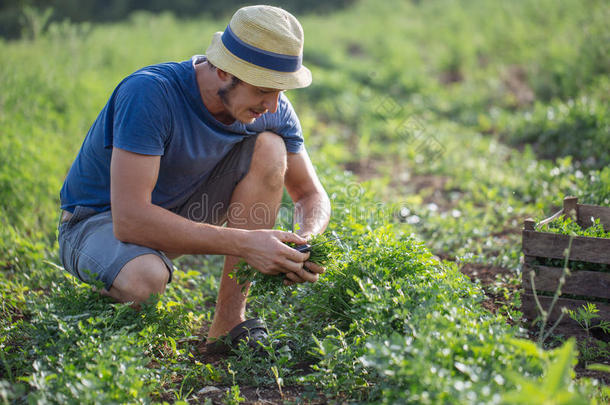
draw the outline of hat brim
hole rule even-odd
[[[206,52],[207,59],[215,66],[223,70],[236,76],[241,80],[254,86],[285,90],[307,87],[311,84],[312,80],[311,71],[304,66],[294,72],[281,72],[257,66],[239,58],[226,49],[221,39],[222,32],[216,32],[213,36],[212,41]]]

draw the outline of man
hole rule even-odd
[[[171,258],[184,254],[219,254],[226,255],[214,317],[207,340],[212,344],[228,334],[236,340],[266,332],[260,320],[245,321],[246,298],[229,274],[241,257],[263,274],[285,274],[287,284],[316,281],[324,269],[308,261],[308,255],[286,246],[285,241],[304,245],[310,235],[323,232],[329,221],[330,203],[304,148],[300,122],[282,90],[306,87],[311,83],[311,73],[302,63],[303,31],[295,17],[281,9],[268,6],[252,6],[238,10],[223,33],[216,33],[205,55],[180,63],[169,63],[146,67],[129,76],[119,84],[89,131],[60,191],[62,213],[59,231],[60,256],[66,270],[84,281],[101,280],[105,287],[101,292],[121,302],[141,303],[154,293],[162,293],[172,276]],[[297,234],[272,230],[285,186],[295,204],[295,222],[299,224]],[[208,345],[212,351],[220,346]]]

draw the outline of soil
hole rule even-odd
[[[379,176],[378,164],[373,160],[359,160],[347,162],[343,165],[346,170],[350,171],[358,176],[361,181],[365,181]]]
[[[242,404],[273,404],[294,403],[323,404],[327,403],[326,399],[322,396],[316,393],[303,395],[302,388],[298,386],[294,387],[288,386],[282,388],[281,394],[277,387],[240,387],[240,396],[246,400]],[[208,398],[214,404],[225,404],[230,387],[223,387],[207,386],[202,389],[196,394],[190,398],[189,403],[204,403]]]
[[[528,80],[527,73],[524,67],[517,65],[511,65],[502,76],[502,82],[509,93],[511,93],[514,98],[515,107],[520,108],[532,104],[535,99],[535,93],[529,85]]]
[[[466,275],[469,276],[472,281],[478,280],[484,285],[490,285],[496,282],[497,275],[510,275],[514,273],[509,269],[504,268],[500,267],[489,266],[481,264],[465,263],[460,269],[461,272]],[[511,290],[514,289],[511,285]]]
[[[462,72],[458,69],[448,69],[450,70],[443,71],[439,76],[439,81],[444,85],[450,85],[456,83],[462,82],[464,80],[464,76]]]

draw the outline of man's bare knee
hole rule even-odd
[[[161,258],[153,254],[146,254],[135,258],[125,264],[117,276],[108,294],[121,302],[131,302],[140,303],[146,301],[153,294],[160,294],[164,292],[169,279],[169,272],[165,263]]]
[[[254,149],[250,171],[261,177],[264,185],[272,189],[283,187],[285,173],[287,168],[287,156],[286,147],[283,138],[276,134],[271,132],[266,131],[259,134]]]
[[[267,157],[264,161],[273,160],[283,162],[285,162],[287,153],[285,143],[281,136],[269,131],[264,131],[259,134],[256,141],[253,157]]]

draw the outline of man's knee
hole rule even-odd
[[[251,164],[250,171],[255,173],[261,177],[264,185],[273,189],[282,188],[284,183],[284,178],[287,166],[287,155],[285,143],[282,137],[272,132],[265,131],[259,134],[257,138]]]
[[[117,276],[111,288],[110,294],[121,301],[132,301],[138,303],[146,301],[153,294],[160,294],[164,292],[169,279],[169,271],[164,261],[159,257],[153,254],[146,254],[135,258],[125,264]]]

